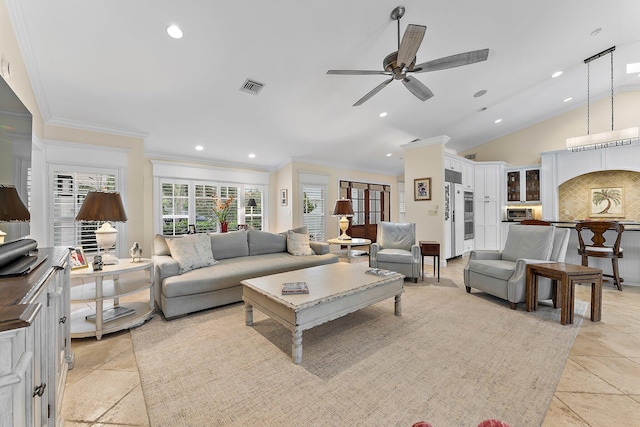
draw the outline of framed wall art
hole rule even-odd
[[[624,218],[624,206],[623,187],[601,187],[599,188],[590,188],[590,217],[601,218]]]
[[[431,184],[431,177],[427,178],[422,178],[414,179],[414,201],[427,200],[432,200],[431,189],[432,191]]]
[[[280,192],[280,202],[281,206],[287,206],[288,204],[288,190],[286,189],[281,189]]]

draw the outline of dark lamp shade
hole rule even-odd
[[[30,213],[19,197],[15,186],[10,186],[0,185],[0,221],[4,222],[19,221],[30,221]]]
[[[354,214],[351,201],[350,199],[341,199],[336,201],[336,203],[333,214],[335,216],[353,216]]]
[[[75,219],[78,221],[107,221],[122,222],[127,221],[127,217],[123,205],[120,193],[116,192],[112,192],[91,191],[87,195],[83,204]]]
[[[255,199],[251,198],[248,200],[247,207],[257,207],[257,204]]]

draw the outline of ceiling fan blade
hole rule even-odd
[[[426,62],[421,64],[415,65],[412,71],[417,73],[433,71],[457,67],[471,64],[484,61],[488,58],[489,49],[482,49],[458,54]]]
[[[406,76],[402,81],[405,86],[415,96],[422,101],[425,101],[429,99],[434,96],[433,92],[424,84],[418,80],[410,76]]]
[[[399,48],[397,62],[400,67],[406,67],[412,63],[421,44],[426,31],[426,26],[409,24],[406,29]]]
[[[390,79],[385,81],[379,85],[369,92],[354,104],[353,106],[357,106],[361,105],[372,97],[379,92],[390,83],[395,79],[393,78]]]
[[[344,75],[381,75],[379,74],[386,75],[391,75],[391,73],[386,71],[380,70],[382,71],[364,70],[330,70],[326,72],[328,73],[326,74]]]

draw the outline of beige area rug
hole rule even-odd
[[[507,303],[480,293],[467,294],[463,289],[444,286],[406,286],[402,301],[402,316],[394,316],[393,298],[304,332],[302,365],[291,363],[291,332],[255,309],[253,327],[244,326],[244,307],[241,303],[195,314],[168,322],[158,315],[148,323],[131,331],[151,426],[409,426],[418,421],[428,421],[436,427],[455,426],[475,426],[484,419],[497,418],[516,426],[534,426],[542,423],[586,308],[586,303],[576,302],[575,325],[559,325],[559,311],[546,306],[534,313],[510,310]]]

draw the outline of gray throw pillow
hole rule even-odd
[[[171,253],[172,258],[178,261],[181,274],[188,271],[199,268],[214,265],[218,263],[213,257],[211,249],[211,240],[209,236],[205,234],[196,234],[192,235],[188,235],[178,239],[167,239],[166,241]]]

